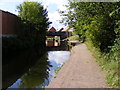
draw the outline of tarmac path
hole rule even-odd
[[[100,67],[96,62],[95,58],[93,57],[91,53],[87,48],[85,44],[80,44],[72,48],[71,53],[71,55],[69,59],[63,66],[60,70],[57,75],[46,88],[108,88],[107,84],[105,82],[105,73],[102,71],[101,71]]]

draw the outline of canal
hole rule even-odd
[[[71,47],[65,42],[61,42],[60,44],[56,44],[58,42],[55,42],[55,43],[55,47],[53,43],[53,46],[52,46],[48,44],[47,47],[42,48],[42,52],[41,49],[38,48],[32,49],[22,52],[11,54],[3,59],[3,81],[3,88],[43,88],[47,86],[48,86],[51,81],[56,75],[59,70],[65,62],[69,59],[70,55],[70,51],[69,51]]]

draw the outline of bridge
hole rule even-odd
[[[54,38],[55,36],[59,36],[60,38],[60,40],[62,40],[68,37],[72,36],[72,35],[68,30],[71,28],[64,29],[66,28],[62,28],[58,31],[53,27],[49,29],[47,33],[47,36],[50,38]]]
[[[60,37],[60,40],[62,40],[66,38],[71,36],[72,34],[71,33],[67,31],[61,32],[57,31],[59,32],[56,31],[54,32],[47,32],[47,36],[53,36],[51,37],[58,36]]]

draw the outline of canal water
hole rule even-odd
[[[9,61],[10,60],[12,61],[6,64],[6,62],[3,67],[3,88],[43,88],[47,86],[48,86],[51,81],[56,75],[59,70],[65,62],[69,59],[70,55],[70,48],[65,42],[61,42],[60,46],[48,46],[46,50],[45,48],[42,52],[45,54],[41,54],[41,50],[35,50],[35,49],[27,51],[21,54],[14,56],[14,59],[13,57],[9,57]],[[42,55],[42,57],[40,56]]]

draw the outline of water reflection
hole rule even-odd
[[[70,55],[69,48],[66,44],[67,43],[62,43],[60,47],[56,49],[52,48],[54,50],[48,51],[46,51],[45,47],[41,49],[36,48],[36,49],[29,50],[25,52],[23,52],[15,56],[13,54],[13,57],[8,59],[9,58],[4,58],[6,62],[8,61],[6,60],[10,60],[9,63],[6,63],[4,61],[3,68],[3,88],[41,88],[47,86],[55,75],[56,75],[55,71],[64,64],[65,61],[68,60],[68,59]],[[49,48],[47,49],[49,50]]]
[[[65,61],[69,59],[70,53],[69,51],[49,51],[48,54],[48,58],[50,62],[50,63],[52,66],[51,68],[50,66],[49,77],[49,83],[52,79],[53,78],[56,76],[56,72],[55,74],[56,70],[58,70],[60,66],[61,67],[65,62]]]
[[[4,60],[2,67],[2,77],[3,75],[2,80],[2,87],[5,88],[9,87],[10,86],[18,79],[23,75],[30,70],[30,68],[34,66],[36,63],[36,62],[40,60],[42,55],[44,55],[46,52],[45,48],[42,49],[42,51],[41,53],[41,49],[37,48],[33,48],[35,49],[31,49],[20,53],[17,54],[19,55],[13,55],[15,54],[11,55],[13,56],[7,57],[7,54],[6,57],[3,57],[3,62]],[[47,58],[47,57],[46,55],[46,60],[43,60],[45,61],[41,64],[45,63],[44,64],[46,67],[46,63],[48,63]],[[8,61],[10,62],[7,62]]]
[[[19,87],[24,88],[33,88],[37,87],[43,83],[46,78],[47,80],[49,76],[48,73],[49,75],[48,69],[50,66],[49,62],[47,61],[48,59],[47,58],[47,54],[46,54],[39,60],[38,61],[33,67],[28,70],[30,71],[26,71],[28,72],[22,76],[21,81]]]
[[[31,68],[19,79],[11,86],[8,88],[40,88],[44,87],[48,85],[52,79],[53,78],[56,76],[55,70],[63,65],[66,60],[68,60],[69,56],[70,56],[70,52],[66,51],[49,51],[48,54],[48,58],[46,57],[47,55],[46,53],[39,61],[37,61],[35,65]]]
[[[67,44],[67,41],[60,41],[59,44],[60,42],[59,46],[56,46],[52,45],[54,46],[51,45],[47,47],[48,51],[69,51],[71,47]]]

